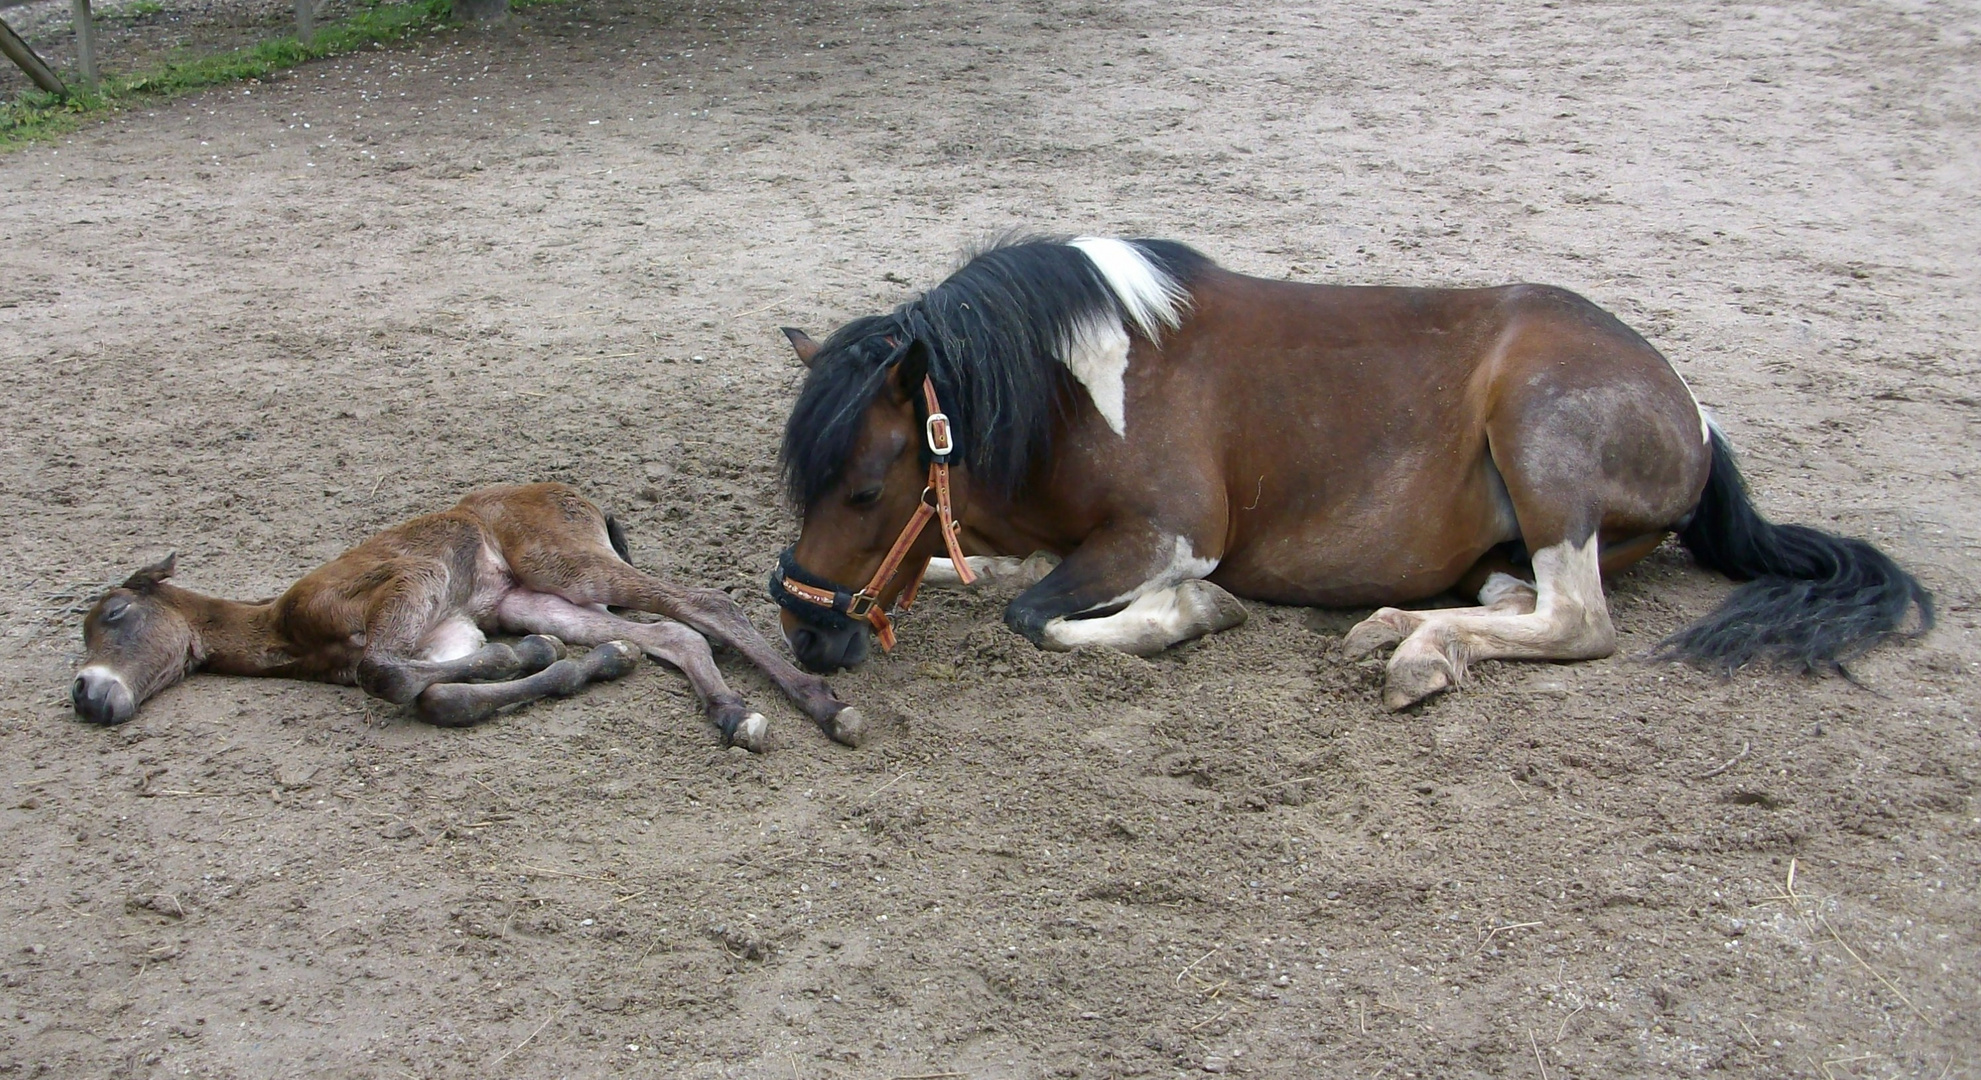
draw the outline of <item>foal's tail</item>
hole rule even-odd
[[[1842,670],[1842,664],[1887,638],[1923,636],[1936,622],[1932,595],[1894,561],[1869,543],[1798,525],[1775,525],[1762,518],[1753,505],[1723,435],[1715,428],[1711,438],[1711,472],[1698,506],[1679,537],[1700,564],[1743,582],[1714,613],[1661,642],[1659,655],[1732,671],[1755,661],[1771,662],[1793,670]],[[1909,632],[1901,630],[1910,607],[1919,607],[1918,626]]]

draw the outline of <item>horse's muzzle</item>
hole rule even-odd
[[[868,626],[860,622],[838,628],[825,628],[801,622],[798,626],[786,631],[786,639],[799,663],[808,670],[820,674],[831,674],[843,668],[852,668],[864,662],[870,651]]]
[[[79,672],[72,686],[71,693],[72,702],[78,714],[87,721],[109,725],[120,724],[130,719],[135,713],[137,702],[129,687],[122,678],[103,668],[89,667]]]

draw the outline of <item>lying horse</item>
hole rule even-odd
[[[576,693],[589,683],[630,673],[641,651],[684,671],[712,721],[730,744],[761,751],[767,721],[726,685],[711,656],[707,635],[742,652],[834,740],[856,745],[865,730],[861,714],[838,700],[823,679],[799,671],[768,643],[725,592],[676,586],[633,568],[618,523],[564,484],[479,488],[446,512],[422,516],[376,535],[308,574],[276,599],[245,603],[211,598],[171,585],[174,557],[141,569],[94,604],[83,623],[87,657],[72,686],[72,702],[81,717],[105,724],[123,723],[146,699],[197,670],[349,684],[395,704],[412,704],[429,723],[454,726],[478,723],[505,706]],[[660,614],[660,622],[635,621],[610,613],[607,606]],[[560,640],[595,647],[583,659],[564,659]],[[527,634],[516,646],[486,642],[493,631]]]
[[[1915,604],[1921,633],[1932,624],[1931,596],[1886,556],[1863,542],[1764,521],[1751,505],[1724,439],[1663,356],[1609,313],[1559,287],[1428,289],[1310,285],[1238,275],[1173,241],[1085,239],[1009,241],[979,253],[946,281],[888,314],[850,322],[821,345],[799,330],[785,331],[810,373],[787,423],[781,456],[788,493],[803,513],[802,533],[771,580],[787,639],[806,667],[826,672],[864,660],[870,631],[891,645],[888,608],[912,595],[932,556],[967,584],[971,557],[1055,553],[1064,561],[1007,605],[1004,621],[1040,647],[1061,650],[1096,643],[1143,655],[1244,621],[1239,596],[1288,605],[1393,606],[1456,589],[1479,606],[1415,611],[1385,606],[1349,631],[1343,646],[1351,658],[1393,645],[1383,702],[1396,710],[1457,684],[1477,659],[1600,659],[1617,648],[1601,580],[1644,557],[1674,531],[1703,565],[1749,583],[1711,616],[1667,641],[1669,653],[1730,669],[1754,660],[1827,668],[1901,629]]]

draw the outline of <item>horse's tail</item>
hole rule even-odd
[[[1798,525],[1773,525],[1757,513],[1722,433],[1711,431],[1711,472],[1697,508],[1680,533],[1680,540],[1700,564],[1743,582],[1714,613],[1662,641],[1658,654],[1731,671],[1758,660],[1798,670],[1841,670],[1842,664],[1889,637],[1924,635],[1935,623],[1932,594],[1883,552],[1866,542]],[[1919,607],[1918,626],[1908,633],[1901,630],[1910,607]]]
[[[604,518],[608,538],[612,548],[622,560],[630,565],[632,561],[625,533],[615,517],[607,513]]]

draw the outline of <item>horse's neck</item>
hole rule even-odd
[[[276,629],[274,601],[244,602],[211,597],[181,589],[175,589],[174,603],[190,622],[195,635],[195,651],[200,669],[226,674],[247,675],[259,674],[289,660]]]

